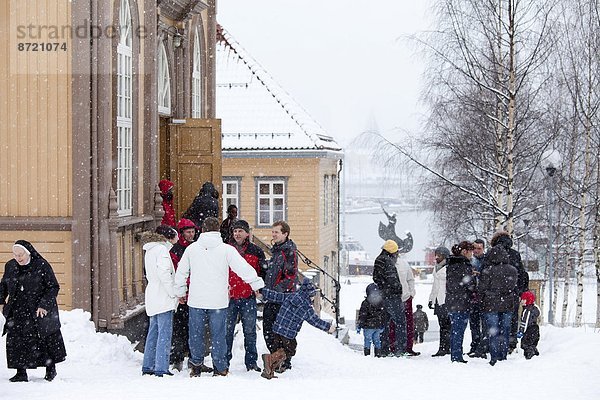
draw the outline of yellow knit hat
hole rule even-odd
[[[394,241],[392,240],[388,240],[383,244],[382,249],[387,251],[389,253],[393,254],[397,252],[399,247],[398,248],[398,244]]]

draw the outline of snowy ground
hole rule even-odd
[[[8,379],[15,372],[6,368],[4,336],[0,343],[0,399],[171,399],[175,398],[246,399],[304,399],[312,397],[322,399],[410,398],[423,399],[466,399],[475,396],[488,400],[513,398],[537,398],[546,400],[571,398],[582,399],[600,399],[600,335],[591,329],[541,327],[540,356],[528,361],[520,354],[510,355],[508,360],[491,367],[484,359],[471,360],[465,365],[451,364],[449,358],[440,359],[429,356],[437,350],[434,333],[426,343],[415,346],[415,350],[422,352],[422,356],[404,359],[389,358],[381,359],[368,358],[346,346],[341,345],[337,339],[305,324],[299,336],[298,352],[293,361],[293,369],[270,381],[263,379],[255,372],[246,372],[243,363],[243,346],[240,337],[236,338],[230,376],[214,378],[208,375],[190,380],[186,370],[171,377],[158,378],[140,375],[142,354],[134,351],[133,346],[123,337],[95,332],[88,313],[77,310],[61,313],[68,360],[58,365],[58,377],[51,384],[43,380],[44,370],[29,371],[30,383],[9,383]],[[354,310],[360,305],[368,278],[354,278],[342,288],[342,311],[347,317],[349,326],[353,326]],[[416,302],[425,306],[429,289],[427,282],[419,282]],[[351,330],[351,342],[358,345],[362,339]],[[259,333],[259,352],[264,352],[265,346]],[[470,344],[467,334],[465,349]]]

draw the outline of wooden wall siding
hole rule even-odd
[[[118,270],[118,281],[120,308],[121,313],[141,303],[144,297],[143,276],[143,252],[141,242],[136,239],[143,230],[143,224],[136,224],[124,228],[118,232],[118,246],[117,250]]]
[[[328,219],[328,223],[324,225],[324,207],[323,202],[325,194],[324,191],[324,175],[337,176],[338,161],[333,159],[321,159],[319,166],[320,184],[319,183],[320,193],[320,206],[321,210],[320,215],[319,246],[319,257],[318,262],[320,267],[324,266],[324,258],[326,255],[329,259],[328,271],[331,275],[336,276],[338,245],[338,227],[339,219],[337,213],[334,221]],[[325,295],[330,299],[334,299],[334,286],[330,279],[321,275],[321,280],[320,285],[323,290]],[[325,305],[323,309],[331,314],[331,309],[329,305]],[[332,194],[337,189],[329,187],[329,190]],[[335,252],[336,257],[332,259],[332,252]],[[332,185],[331,177],[328,185]]]
[[[36,249],[51,265],[60,284],[60,289],[58,297],[58,302],[61,309],[68,310],[72,310],[72,271],[71,232],[59,231],[55,232],[47,231],[15,231],[5,232],[0,231],[0,273],[4,273],[4,267],[6,262],[13,258],[12,251],[12,246],[15,241],[22,238],[31,242]]]
[[[47,0],[39,1],[5,0],[0,2],[0,37],[4,38],[0,44],[0,216],[71,216],[71,191],[72,181],[71,132],[71,42],[70,38],[50,39],[17,38],[17,25],[56,26],[70,25],[71,2],[67,0]],[[18,42],[67,42],[68,51],[17,51]]]
[[[283,176],[288,177],[287,194],[287,221],[291,227],[291,233],[290,237],[304,254],[315,262],[322,263],[319,249],[321,221],[321,202],[319,194],[322,179],[319,175],[319,166],[320,160],[316,158],[259,158],[255,159],[245,158],[223,158],[223,176],[238,176],[242,177],[240,185],[241,197],[241,204],[240,217],[248,221],[251,226],[256,226],[256,198],[255,177]],[[254,235],[269,244],[271,240],[271,228],[262,228],[253,230]],[[300,269],[307,269],[306,264],[300,263]]]

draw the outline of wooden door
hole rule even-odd
[[[212,182],[217,190],[221,192],[222,179],[221,140],[221,121],[217,119],[187,119],[185,124],[169,124],[170,160],[170,176],[175,186],[174,206],[179,216],[188,208],[204,182],[208,181]]]

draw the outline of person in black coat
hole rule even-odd
[[[375,357],[381,357],[381,335],[384,329],[384,325],[387,320],[387,316],[384,308],[382,296],[376,283],[370,283],[366,289],[366,297],[361,304],[358,317],[356,324],[357,334],[362,328],[364,337],[364,355],[369,357],[371,344],[372,342],[374,346],[374,353]]]
[[[382,356],[386,356],[389,351],[390,343],[390,326],[389,321],[393,321],[395,326],[395,336],[394,340],[395,356],[399,357],[405,355],[406,351],[406,322],[404,304],[402,301],[402,287],[396,267],[396,263],[398,255],[398,245],[392,240],[387,240],[382,247],[382,251],[376,259],[374,263],[373,280],[379,288],[383,296],[385,309],[388,315],[388,320],[385,324],[382,339]]]
[[[478,292],[481,297],[481,309],[484,314],[489,337],[489,343],[491,359],[489,364],[495,365],[497,361],[505,360],[507,356],[511,321],[514,308],[517,301],[516,293],[518,276],[517,269],[510,264],[509,256],[501,244],[491,248],[486,257],[486,261],[478,282]]]
[[[463,346],[464,334],[469,318],[469,312],[471,305],[471,301],[475,288],[475,280],[472,274],[472,267],[470,259],[472,258],[474,246],[470,241],[464,241],[452,247],[453,256],[448,259],[446,282],[446,289],[445,304],[447,308],[451,322],[450,346],[451,354],[451,361],[454,362],[466,363],[463,357]]]
[[[6,343],[7,363],[8,368],[17,370],[16,375],[10,378],[11,382],[28,382],[27,370],[46,366],[45,380],[52,381],[56,375],[55,364],[66,360],[66,351],[60,329],[59,313],[56,298],[59,291],[59,285],[51,266],[35,249],[30,243],[24,240],[19,240],[13,246],[14,258],[5,264],[4,274],[0,283],[0,307],[6,320],[3,333],[7,335]]]
[[[218,193],[211,182],[205,182],[197,196],[193,199],[192,203],[181,217],[193,221],[197,227],[201,227],[204,221],[208,217],[212,217],[219,218],[219,214]]]
[[[504,231],[499,231],[494,234],[490,243],[492,247],[498,245],[502,246],[508,254],[509,260],[509,264],[516,268],[518,274],[517,287],[515,294],[515,303],[512,316],[509,340],[509,352],[512,352],[517,346],[517,335],[519,320],[519,297],[525,292],[529,290],[529,276],[523,265],[521,256],[519,252],[512,248],[513,244],[512,240],[508,232]]]

